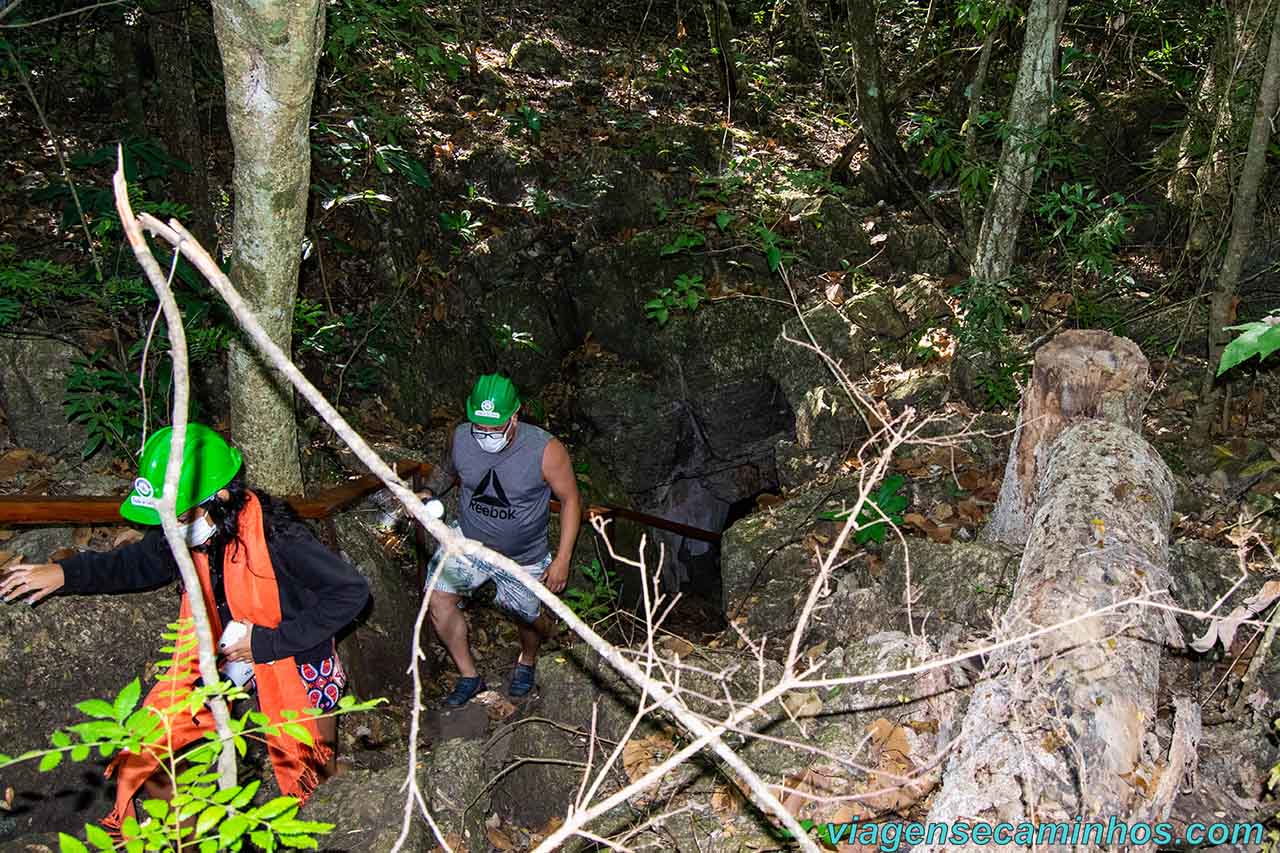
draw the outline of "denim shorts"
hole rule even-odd
[[[459,595],[469,595],[490,579],[496,584],[496,604],[527,624],[534,622],[539,614],[541,604],[537,597],[510,573],[481,558],[454,553],[444,565],[434,587],[438,591]],[[540,582],[553,560],[549,552],[540,562],[520,568],[530,577]],[[427,569],[426,575],[428,583],[444,555],[444,547],[437,549]],[[460,529],[455,520],[449,525],[453,529]]]

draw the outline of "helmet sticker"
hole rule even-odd
[[[134,489],[140,497],[148,498],[152,497],[154,493],[154,489],[150,481],[144,477],[137,477],[133,484]]]
[[[497,419],[501,417],[499,412],[496,411],[495,402],[493,398],[488,398],[481,403],[479,409],[475,410],[474,414],[478,417],[483,417],[493,419]]]

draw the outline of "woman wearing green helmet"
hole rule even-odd
[[[334,635],[356,617],[368,600],[368,584],[354,568],[321,545],[284,502],[246,486],[240,453],[208,426],[189,424],[176,496],[176,512],[200,580],[201,592],[216,636],[243,635],[220,646],[226,673],[239,664],[262,711],[277,722],[283,712],[315,707],[330,712],[336,705],[347,680],[335,652]],[[158,510],[172,434],[167,427],[151,436],[143,448],[139,475],[119,512],[128,520],[154,527],[141,541],[106,553],[86,552],[56,563],[15,565],[0,580],[0,600],[33,603],[55,592],[85,594],[139,591],[177,580],[177,565],[159,528]],[[268,737],[268,751],[282,792],[305,800],[318,782],[335,770],[336,719],[301,717],[313,736],[313,747],[289,737]],[[163,753],[145,748],[141,753],[121,753],[108,769],[118,780],[116,807],[102,823],[117,831],[125,817],[133,815],[133,795],[144,786],[151,797],[168,797],[168,780],[156,770]],[[165,713],[173,748],[193,743],[213,728],[210,714],[179,714],[170,683],[154,687],[144,703]],[[197,681],[193,650],[176,653],[171,671],[183,673],[189,688]],[[189,591],[184,589],[181,619],[190,616]]]

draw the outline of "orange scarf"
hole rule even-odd
[[[118,832],[124,819],[136,815],[132,800],[143,783],[156,771],[165,756],[192,743],[215,729],[211,712],[203,708],[196,717],[180,712],[199,675],[196,647],[191,640],[195,628],[189,626],[176,646],[191,646],[184,652],[175,652],[169,674],[174,678],[156,683],[143,703],[164,714],[167,737],[139,753],[123,752],[114,759],[105,774],[117,777],[116,807],[101,823],[113,832]],[[252,491],[239,515],[239,542],[228,544],[224,551],[224,587],[233,619],[273,629],[281,622],[278,587],[265,539],[261,506]],[[293,721],[307,727],[315,746],[310,746],[286,734],[267,736],[268,751],[281,792],[305,802],[319,782],[318,770],[332,757],[332,748],[321,742],[314,718],[300,713]],[[293,657],[253,665],[259,707],[275,725],[283,721],[281,711],[313,708]],[[191,552],[215,638],[221,635],[222,628],[213,595],[207,554]],[[184,591],[179,618],[189,624],[191,613],[189,591]]]

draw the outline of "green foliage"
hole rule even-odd
[[[1256,355],[1262,360],[1280,349],[1280,313],[1274,313],[1269,316],[1254,322],[1228,327],[1228,329],[1241,332],[1223,351],[1217,371],[1217,376]]]
[[[419,6],[408,0],[336,0],[327,7],[325,56],[337,77],[337,86],[352,94],[371,91],[376,85],[371,69],[389,69],[391,74],[390,86],[406,83],[420,94],[424,94],[441,80],[456,81],[468,62],[467,58],[456,50],[458,40],[455,34],[436,30]]]
[[[597,559],[593,559],[589,565],[580,566],[580,570],[589,584],[585,587],[571,587],[565,591],[564,597],[571,610],[581,619],[589,624],[596,622],[614,613],[621,588],[621,578],[612,572]]]
[[[67,378],[63,405],[67,421],[83,426],[88,433],[82,456],[88,458],[105,447],[121,458],[133,458],[133,449],[139,446],[142,426],[142,406],[135,378],[131,375],[110,367],[104,351],[98,350],[89,359],[76,359]]]
[[[909,504],[908,496],[900,493],[906,484],[905,477],[895,474],[884,478],[877,490],[868,497],[857,518],[857,527],[853,535],[855,544],[864,544],[868,542],[883,542],[887,531],[886,517],[894,526],[903,522],[902,512]],[[819,519],[833,521],[844,521],[851,515],[851,509],[840,511],[824,511],[818,515]]]
[[[395,302],[377,301],[365,310],[332,312],[322,303],[306,297],[299,297],[295,302],[293,329],[293,343],[295,359],[314,358],[326,369],[338,366],[345,384],[358,390],[366,391],[376,386],[382,379],[388,354],[379,346],[370,342],[374,331],[390,318]]]
[[[922,147],[924,151],[920,167],[921,172],[930,179],[950,177],[959,170],[963,162],[963,142],[953,126],[942,116],[920,111],[909,114],[914,128],[905,141],[908,147]]]
[[[254,805],[261,783],[256,780],[219,789],[216,762],[222,746],[214,732],[183,755],[181,766],[171,754],[159,765],[173,783],[172,800],[144,800],[141,807],[150,820],[125,819],[121,832],[130,840],[120,848],[130,851],[219,850],[317,848],[317,838],[333,829],[331,824],[298,820],[299,801],[293,797],[279,797]],[[104,758],[122,750],[137,753],[150,746],[167,742],[165,716],[147,706],[139,707],[141,683],[135,678],[112,699],[88,699],[74,706],[88,719],[52,733],[49,748],[28,751],[16,756],[0,755],[0,768],[37,759],[42,773],[54,769],[67,757],[74,761],[87,761],[94,753]],[[310,743],[311,735],[297,720],[297,712],[283,712],[287,721],[275,726],[262,712],[250,711],[229,722],[236,749],[243,755],[247,738],[281,734]],[[178,698],[178,707],[195,714],[214,696],[230,701],[247,697],[244,691],[225,680],[211,686],[201,686]],[[167,653],[189,654],[196,641],[189,621],[169,625]],[[386,700],[361,702],[346,695],[339,703],[339,710],[327,715],[314,708],[302,712],[310,717],[334,716],[368,710]],[[85,825],[85,839],[95,850],[110,851],[117,847],[101,826]],[[86,851],[90,848],[76,837],[63,833],[59,838],[61,851]],[[174,681],[181,673],[164,672],[159,681]],[[158,662],[160,669],[171,669],[172,658]]]
[[[464,209],[456,213],[448,211],[441,211],[439,217],[442,227],[447,231],[455,233],[466,243],[474,243],[478,238],[479,230],[484,224],[483,220],[474,217],[470,210]]]
[[[312,149],[320,160],[335,166],[345,181],[367,180],[371,168],[385,175],[398,175],[416,186],[425,189],[432,185],[425,165],[394,143],[393,137],[384,126],[379,133],[373,128],[374,122],[367,117],[358,117],[336,126],[318,122],[312,127]],[[361,197],[360,193],[341,193],[330,188],[325,194],[325,209],[334,206],[340,197],[347,202]]]
[[[682,273],[677,276],[672,287],[658,290],[655,297],[644,304],[645,316],[663,327],[668,321],[672,312],[679,311],[694,312],[706,297],[706,288],[701,274]]]
[[[503,115],[508,125],[506,132],[509,137],[517,137],[527,134],[535,144],[539,143],[543,123],[544,115],[529,105],[520,105],[517,109]]]
[[[492,340],[498,349],[509,352],[520,347],[527,348],[541,355],[545,355],[544,351],[536,342],[531,332],[515,330],[510,324],[491,325]]]
[[[686,51],[679,47],[672,47],[664,54],[659,54],[655,74],[658,79],[670,79],[682,74],[686,75],[691,73],[688,64],[688,59]]]
[[[957,342],[962,352],[984,354],[983,365],[974,379],[985,395],[987,408],[1001,408],[1015,401],[1018,394],[1017,380],[1026,370],[1026,358],[1014,344],[1011,333],[1014,324],[1025,324],[1030,317],[1030,306],[1017,296],[1012,281],[986,282],[970,278],[955,288],[952,293],[961,299],[960,323],[957,332]]]
[[[795,258],[794,254],[785,250],[787,241],[761,222],[756,225],[754,229],[758,242],[758,248],[764,255],[770,271],[776,273],[784,263],[789,265]]]
[[[1038,214],[1054,229],[1047,240],[1060,244],[1070,264],[1102,278],[1113,274],[1115,253],[1133,216],[1143,211],[1143,206],[1129,201],[1119,192],[1102,197],[1097,189],[1088,183],[1074,182],[1046,192],[1040,197]]]
[[[172,170],[190,171],[191,166],[169,155],[154,140],[129,138],[121,143],[126,177],[129,183],[129,195],[135,211],[150,213],[163,221],[171,217],[185,219],[191,214],[189,209],[173,202],[149,200],[143,187],[145,183],[166,177]],[[101,239],[121,234],[119,218],[115,206],[114,191],[108,179],[97,184],[90,176],[113,170],[117,155],[115,143],[69,158],[69,165],[75,173],[76,194],[94,236]],[[60,176],[31,194],[32,200],[61,204],[60,228],[66,230],[79,229],[80,217],[70,186]]]
[[[662,246],[660,250],[660,256],[665,257],[678,254],[682,252],[703,246],[706,242],[705,236],[699,231],[691,229],[686,229],[680,231],[672,240]]]

